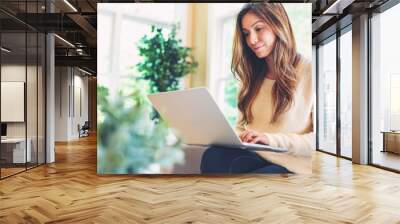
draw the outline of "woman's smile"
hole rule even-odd
[[[255,51],[259,51],[262,50],[265,45],[264,44],[262,45],[253,47],[254,52]]]

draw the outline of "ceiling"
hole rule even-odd
[[[59,37],[55,38],[56,65],[80,66],[96,74],[97,40],[97,3],[114,2],[150,2],[148,1],[83,0],[1,0],[0,5],[0,21],[2,33],[2,44],[13,42],[14,47],[20,46],[24,46],[25,40],[23,37],[26,29],[29,31],[50,32],[55,32]],[[338,28],[343,27],[351,23],[352,17],[369,10],[373,10],[389,0],[290,0],[284,2],[312,3],[313,16],[312,18],[313,42],[314,44],[335,33]],[[27,52],[34,52],[37,45],[35,41],[30,40],[33,36],[27,41],[33,41],[28,46]],[[20,48],[21,54],[25,53],[25,48]],[[18,55],[18,49],[13,53]],[[270,2],[283,2],[271,0]],[[66,42],[61,39],[68,40]]]
[[[47,0],[47,6],[45,0],[1,0],[0,5],[0,19],[2,34],[2,46],[7,46],[8,49],[14,49],[2,59],[14,62],[25,58],[27,52],[27,59],[35,57],[36,51],[44,48],[44,44],[36,43],[36,33],[49,32],[53,32],[58,35],[55,38],[55,60],[56,66],[78,66],[96,75],[97,39],[96,31],[97,23],[97,3],[102,1],[90,0],[70,0],[66,2],[62,0]],[[27,30],[28,34],[25,40],[25,30]],[[29,42],[26,49],[25,48],[25,41]]]

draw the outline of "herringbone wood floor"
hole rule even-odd
[[[129,176],[125,175],[113,176],[97,176],[96,171],[96,141],[95,136],[66,144],[58,144],[56,148],[56,163],[40,167],[7,179],[0,181],[0,223],[178,223],[386,223],[400,223],[400,175],[382,170],[373,167],[354,165],[349,161],[318,153],[313,166],[314,173],[309,176],[256,175],[228,176]]]

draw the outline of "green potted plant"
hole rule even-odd
[[[139,54],[143,59],[141,62],[136,65],[137,69],[141,74],[141,78],[149,81],[150,89],[151,93],[171,91],[179,89],[179,82],[181,78],[193,72],[198,65],[192,54],[192,49],[187,47],[182,46],[182,41],[176,37],[176,33],[179,26],[173,25],[170,33],[169,33],[167,38],[164,37],[162,28],[151,26],[151,35],[146,35],[140,39],[138,46]]]

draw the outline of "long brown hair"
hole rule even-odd
[[[232,72],[241,83],[241,85],[238,96],[238,108],[242,114],[242,119],[238,122],[243,125],[250,123],[253,119],[251,108],[255,98],[260,90],[262,84],[266,74],[269,69],[264,58],[258,58],[248,46],[242,28],[242,18],[249,12],[253,13],[265,21],[270,26],[276,37],[274,49],[268,57],[272,57],[274,64],[273,70],[276,74],[276,80],[273,86],[272,94],[274,110],[271,123],[276,122],[281,114],[285,112],[289,109],[293,102],[294,93],[297,81],[296,72],[295,70],[301,56],[297,54],[295,41],[289,19],[282,4],[276,3],[248,3],[242,8],[237,17],[233,45],[233,55],[231,68]]]

